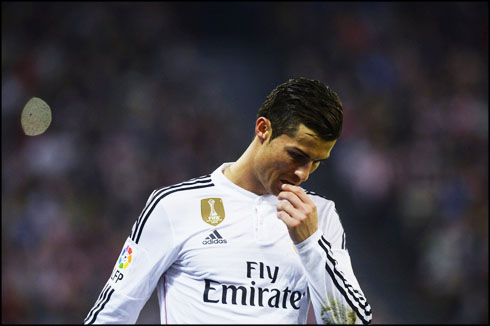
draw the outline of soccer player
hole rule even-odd
[[[354,274],[345,241],[345,234],[333,202],[300,187],[324,160],[328,159],[341,131],[343,116],[342,104],[337,94],[319,81],[298,77],[280,85],[270,93],[258,111],[255,127],[255,135],[250,145],[237,161],[223,164],[210,174],[177,184],[154,190],[136,221],[108,280],[85,320],[85,324],[100,323],[135,323],[141,310],[156,287],[159,300],[161,322],[178,324],[261,323],[291,324],[306,323],[310,301],[318,323],[370,324],[372,317],[371,310]]]

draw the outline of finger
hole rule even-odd
[[[287,201],[283,201],[277,205],[277,210],[279,211],[277,212],[282,211],[286,213],[292,218],[296,220],[300,221],[306,218],[307,217],[306,210],[302,209],[298,209],[293,206],[292,204]]]
[[[283,184],[282,186],[282,190],[289,191],[290,191],[296,194],[300,200],[304,202],[304,203],[313,204],[313,202],[311,199],[305,192],[301,187],[288,184]]]
[[[283,211],[289,215],[293,218],[299,218],[299,214],[301,214],[301,212],[297,209],[288,201],[287,200],[283,200],[277,204],[277,210],[279,211]]]
[[[293,228],[299,225],[299,221],[293,218],[288,214],[284,211],[278,211],[278,215],[277,213],[278,218],[282,220],[286,225],[289,228]]]
[[[296,208],[301,208],[304,204],[296,194],[290,191],[283,191],[279,193],[278,198],[280,200],[286,200],[290,203]]]

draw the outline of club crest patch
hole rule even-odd
[[[206,198],[201,200],[201,214],[203,221],[213,226],[217,225],[223,221],[225,217],[225,214],[223,202],[221,198]]]

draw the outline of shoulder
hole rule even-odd
[[[313,201],[317,207],[318,215],[319,215],[320,223],[325,223],[326,225],[337,224],[341,224],[340,218],[337,211],[336,207],[335,202],[320,194],[316,193],[312,191],[305,190],[305,191]]]
[[[179,183],[155,189],[148,198],[147,202],[135,224],[131,235],[132,239],[138,242],[143,229],[153,231],[158,233],[158,230],[165,230],[180,223],[186,223],[186,218],[200,214],[196,211],[200,207],[190,204],[200,197],[207,194],[205,191],[214,187],[210,175],[205,175],[200,177],[195,178]],[[152,227],[144,227],[150,225]]]
[[[314,202],[317,206],[318,209],[322,209],[331,208],[335,209],[335,204],[334,202],[323,195],[315,192],[304,189],[306,193]]]
[[[174,203],[176,199],[184,200],[195,195],[200,195],[204,189],[211,188],[215,186],[211,179],[211,175],[209,174],[194,178],[193,178],[183,182],[167,186],[162,187],[155,189],[151,195],[151,200],[159,202],[163,200],[165,201],[170,200]]]

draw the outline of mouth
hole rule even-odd
[[[277,196],[280,192],[284,191],[282,189],[283,184],[295,185],[296,184],[292,182],[285,179],[279,179],[277,183],[278,183],[278,187],[276,191],[278,193],[273,193]]]
[[[295,185],[295,184],[287,180],[283,179],[281,179],[280,182],[284,184],[286,184]]]

